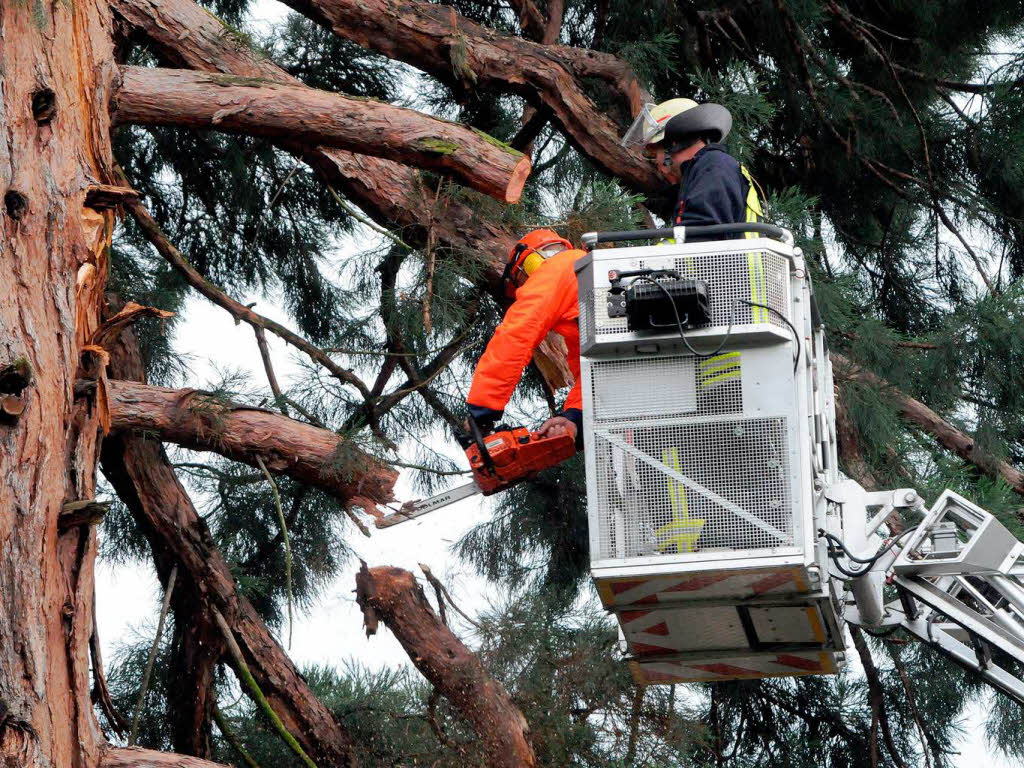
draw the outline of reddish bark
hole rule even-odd
[[[219,74],[200,74],[189,70],[134,67],[124,67],[112,117],[117,124],[163,125],[226,131],[270,138],[308,147],[326,146],[350,150],[452,175],[465,184],[503,202],[517,203],[530,170],[530,160],[519,152],[474,129],[411,110],[383,103],[265,79]]]
[[[102,756],[101,768],[228,768],[222,764],[199,758],[133,747],[131,748],[108,748]]]
[[[191,610],[202,612],[206,624],[209,608],[214,606],[228,621],[253,675],[276,712],[307,753],[321,766],[355,766],[357,762],[351,738],[313,693],[250,603],[239,595],[230,568],[217,549],[208,530],[173,471],[159,442],[120,433],[103,441],[102,471],[148,537],[161,578],[165,578],[173,562],[179,565],[177,592],[193,595]],[[142,365],[130,330],[112,346],[111,375],[143,379]]]
[[[224,403],[195,390],[180,390],[151,386],[130,381],[110,380],[109,385],[112,428],[116,431],[138,431],[158,435],[160,440],[196,450],[212,451],[232,459],[257,466],[256,457],[261,457],[268,468],[331,493],[343,504],[366,506],[390,501],[398,473],[357,449],[336,433],[294,420],[272,411]]]
[[[519,235],[486,222],[470,204],[450,200],[441,212],[432,211],[433,192],[427,189],[413,169],[387,160],[334,149],[290,147],[283,141],[281,146],[301,156],[329,185],[339,188],[383,227],[398,226],[406,243],[425,243],[431,231],[435,242],[485,266],[480,284],[499,299],[503,294],[500,282],[505,258]],[[143,32],[158,55],[172,65],[294,84],[300,81],[245,46],[237,45],[217,19],[190,0],[166,0],[157,4],[149,0],[114,0],[113,7],[125,23]],[[558,389],[572,384],[561,338],[551,335],[534,357],[552,388]]]
[[[1024,495],[1024,474],[1006,462],[978,448],[973,438],[959,430],[923,403],[907,395],[882,378],[858,365],[837,352],[832,352],[831,356],[837,379],[857,382],[883,390],[889,395],[897,406],[902,417],[931,435],[937,443],[992,478],[1001,478],[1018,493]]]
[[[356,598],[363,611],[367,635],[375,634],[379,618],[388,626],[419,670],[452,704],[473,727],[488,754],[488,765],[496,767],[521,768],[535,765],[535,756],[528,740],[528,724],[502,684],[488,675],[477,656],[460,641],[433,611],[411,572],[391,567],[366,568],[365,563],[356,577]]]
[[[3,395],[20,399],[6,402],[7,418],[0,423],[0,645],[0,766],[98,766],[103,739],[91,706],[89,641],[93,626],[95,530],[88,524],[57,528],[63,503],[93,498],[101,411],[74,397],[76,370],[83,364],[82,351],[99,325],[101,295],[108,271],[107,248],[112,215],[83,206],[90,185],[110,182],[112,165],[107,101],[116,70],[110,39],[111,22],[107,2],[76,0],[70,3],[40,4],[9,2],[0,3],[0,70],[3,80],[0,108],[0,330],[0,371],[4,371]]]
[[[627,104],[630,118],[639,111],[645,96],[627,64],[611,54],[559,45],[546,45],[497,33],[458,14],[452,7],[426,2],[399,2],[395,0],[286,0],[286,4],[342,37],[423,70],[460,91],[465,83],[472,83],[474,89],[489,89],[518,94],[537,107],[543,104],[551,109],[553,118],[575,147],[594,163],[638,191],[655,191],[664,186],[651,164],[638,153],[625,149],[619,143],[620,127],[590,100],[582,88],[581,78],[602,78]]]

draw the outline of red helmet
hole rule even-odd
[[[506,295],[510,298],[514,296],[516,288],[546,259],[562,251],[573,247],[571,242],[549,229],[537,229],[528,233],[519,240],[510,252],[503,277]],[[556,251],[554,246],[559,246]]]

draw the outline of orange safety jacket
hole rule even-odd
[[[563,411],[574,409],[582,412],[582,397],[580,385],[578,291],[574,263],[586,253],[571,248],[545,260],[516,291],[515,300],[496,329],[476,367],[467,400],[469,405],[502,412],[508,402],[535,350],[549,332],[553,331],[565,339],[568,349],[568,364],[575,381],[564,404]]]

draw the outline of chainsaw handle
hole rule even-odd
[[[472,414],[469,414],[467,420],[469,424],[473,439],[481,455],[485,468],[492,474],[496,474],[496,467],[484,441],[480,428]]]

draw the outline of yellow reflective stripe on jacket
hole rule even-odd
[[[742,175],[748,183],[748,193],[746,199],[746,213],[745,222],[750,223],[763,221],[764,214],[761,202],[757,192],[757,186],[746,166],[740,165],[740,171]],[[755,233],[746,233],[746,238],[753,238],[759,236]]]
[[[751,289],[750,301],[757,304],[768,305],[763,255],[759,252],[747,253],[748,271]],[[741,173],[748,183],[748,193],[746,199],[746,222],[751,223],[763,221],[763,208],[757,192],[757,186],[747,168],[741,164],[740,169]],[[755,323],[764,322],[769,322],[768,310],[762,307],[751,307],[751,322]],[[758,237],[757,233],[747,232],[744,238],[751,239]]]

